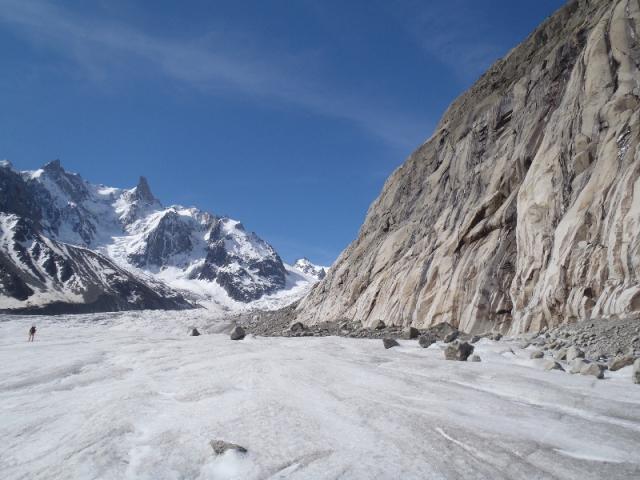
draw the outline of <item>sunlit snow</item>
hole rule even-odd
[[[233,343],[224,332],[230,326],[205,311],[187,312],[137,312],[60,317],[0,317],[0,471],[4,480],[23,479],[428,479],[573,478],[606,480],[640,478],[640,387],[631,383],[629,367],[607,375],[606,380],[546,370],[515,343],[483,340],[476,347],[482,363],[444,361],[439,343],[425,350],[414,341],[402,341],[399,348],[384,350],[380,341],[337,338],[248,338]],[[246,456],[230,453],[215,457],[208,443],[214,438],[238,443],[250,450]],[[36,343],[27,343],[27,331],[32,322],[37,324]],[[187,337],[188,327],[197,326],[203,336]]]

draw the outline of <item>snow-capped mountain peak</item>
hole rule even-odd
[[[0,171],[0,212],[27,219],[34,225],[30,235],[53,245],[69,245],[87,249],[104,258],[100,265],[110,262],[134,276],[160,281],[198,300],[212,300],[226,304],[251,302],[294,285],[302,292],[301,282],[312,282],[324,276],[324,271],[308,262],[290,270],[283,263],[275,249],[253,232],[247,231],[239,221],[226,217],[220,217],[193,207],[174,206],[166,207],[154,196],[146,178],[141,176],[135,188],[125,189],[89,183],[78,174],[65,171],[59,160],[55,160],[34,171],[16,172],[9,162],[4,162]],[[74,253],[65,261],[71,266],[78,255]],[[78,273],[75,285],[82,285],[82,274]],[[0,281],[0,296],[7,294]],[[5,222],[1,228],[6,229],[12,222]],[[13,270],[17,272],[25,268],[19,265]],[[103,281],[96,289],[106,288]],[[295,276],[295,272],[304,273],[302,277]]]
[[[322,280],[326,275],[327,267],[319,266],[313,263],[307,258],[303,257],[295,261],[293,268],[306,275],[310,276],[316,280]]]

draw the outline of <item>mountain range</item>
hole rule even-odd
[[[5,311],[54,313],[104,311],[134,309],[180,309],[213,304],[226,308],[233,308],[289,290],[304,292],[306,286],[324,277],[324,270],[303,258],[291,266],[286,265],[272,246],[252,232],[248,232],[239,221],[200,210],[176,205],[166,207],[154,196],[146,179],[142,176],[134,189],[123,189],[91,184],[75,173],[67,172],[57,159],[34,171],[18,171],[6,160],[0,164],[0,309]]]

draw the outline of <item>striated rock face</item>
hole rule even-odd
[[[326,276],[298,306],[297,318],[307,324],[347,317],[370,325],[381,319],[390,324],[423,327],[446,321],[465,331],[480,332],[490,329],[521,332],[581,319],[621,316],[640,310],[640,122],[640,6],[637,0],[581,0],[568,3],[479,79],[477,83],[450,106],[430,139],[416,150],[388,180],[379,198],[372,204],[358,237],[344,252]]]

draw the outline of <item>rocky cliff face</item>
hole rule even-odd
[[[640,310],[640,32],[640,5],[638,0],[575,0],[566,5],[482,77],[450,106],[433,134],[388,180],[380,196],[371,206],[358,238],[347,248],[325,278],[297,308],[298,321],[314,323],[341,318],[360,320],[369,325],[380,319],[388,324],[426,326],[447,321],[467,331],[525,331],[582,319],[627,315]]]

